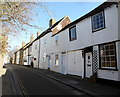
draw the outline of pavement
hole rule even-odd
[[[4,68],[0,68],[0,97],[2,96],[2,75],[5,75],[6,71],[6,69]]]
[[[21,91],[17,80],[13,72],[12,70],[11,72],[11,70],[7,68],[3,68],[4,70],[3,69],[4,73],[3,72],[1,77],[0,77],[2,81],[1,80],[2,86],[1,85],[2,91],[2,97],[11,96],[12,97],[14,97],[12,96],[17,97],[16,95],[23,95]]]
[[[66,75],[52,71],[48,70],[40,69],[33,69],[36,71],[42,74],[43,74],[43,75],[55,80],[60,82],[75,89],[79,91],[87,94],[91,96],[113,96],[111,97],[115,96],[119,96],[120,94],[120,88],[118,88],[113,86],[107,85],[103,83],[92,82],[88,80],[82,79],[81,77],[72,75]]]
[[[29,68],[29,69],[39,73],[45,76],[57,81],[70,87],[76,90],[84,93],[94,97],[99,95],[100,96],[119,96],[120,94],[120,88],[119,88],[112,86],[101,83],[97,83],[86,80],[81,78],[82,77],[70,75],[66,75],[52,71],[48,70],[40,69],[36,69],[28,67],[25,68]],[[5,73],[8,74],[5,76],[4,76],[3,80],[2,84],[3,82],[4,89],[7,88],[6,92],[3,94],[7,93],[8,95],[14,93],[12,89],[11,90],[11,85],[9,84],[11,84],[8,79],[9,79],[9,76],[6,76],[10,73],[10,72]]]

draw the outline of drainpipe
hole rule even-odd
[[[40,38],[39,40],[39,45],[38,56],[38,70],[39,68],[40,58],[39,60],[40,56]]]
[[[27,61],[28,64],[27,65],[29,66],[29,46],[28,48],[28,56],[27,54],[28,58],[28,63]]]

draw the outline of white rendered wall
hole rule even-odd
[[[19,50],[17,53],[17,54],[16,58],[17,56],[16,60],[16,64],[19,64],[20,52]]]
[[[116,49],[117,55],[117,61],[118,73],[118,79],[120,82],[120,41],[115,44],[117,44],[116,48],[117,50]]]
[[[120,70],[120,43],[116,42],[116,53],[117,63],[117,67],[118,71],[112,70],[105,70],[99,69],[98,72],[98,78],[109,79],[109,80],[113,80],[117,81],[120,80],[119,78],[120,78],[119,74]]]
[[[47,56],[50,55],[51,55],[52,51],[53,51],[51,38],[52,34],[53,33],[49,33],[47,34],[43,37],[40,39],[40,62],[39,66],[41,66],[38,68],[47,69],[48,67],[48,60]],[[45,42],[46,40],[46,45],[44,44]],[[43,59],[44,56],[44,61]]]
[[[118,10],[118,37],[120,41],[120,3],[119,1]]]
[[[52,54],[51,57],[52,58],[51,61],[52,61],[51,66],[51,70],[57,72],[59,72],[60,74],[61,70],[60,72],[61,68],[61,54],[60,53],[54,53],[56,54]],[[56,67],[55,62],[55,55],[58,54],[59,58],[58,56],[58,65]]]
[[[63,42],[67,44],[67,48],[68,50],[72,50],[84,48],[89,46],[93,46],[94,45],[103,43],[108,42],[114,41],[118,40],[118,10],[116,6],[115,5],[111,5],[113,6],[109,7],[104,10],[105,18],[105,24],[106,28],[95,32],[93,34],[92,32],[91,17],[89,17],[83,20],[76,24],[77,40],[71,41],[69,41],[69,28],[64,31],[60,32],[62,33],[66,32],[67,34],[66,38],[68,38],[66,43],[66,40],[65,42]],[[62,38],[64,39],[63,41],[67,39]],[[114,16],[114,20],[113,18]]]
[[[120,82],[120,41],[118,43],[118,79]],[[119,20],[118,25],[118,32],[119,30],[118,35],[119,41],[120,39],[120,3],[119,1],[118,10],[118,22]]]
[[[105,79],[118,81],[118,71],[108,70],[99,70],[98,73],[98,78],[102,78]]]
[[[68,52],[68,63],[67,68],[68,66],[67,71],[68,74],[78,75],[83,77],[84,73],[83,75],[84,71],[84,61],[82,55],[82,51],[80,50],[78,51],[76,51]]]
[[[27,47],[24,51],[23,56],[23,58],[27,60],[27,62],[24,62],[24,65],[28,65],[28,49]],[[26,53],[25,54],[25,52],[26,52]]]
[[[66,72],[67,70],[67,73],[72,74],[83,76],[84,65],[82,60],[83,60],[81,51],[76,53],[77,54],[73,54],[70,51],[84,48],[98,44],[114,41],[118,40],[118,11],[116,6],[112,5],[111,7],[107,8],[104,10],[105,16],[105,22],[106,28],[96,32],[92,33],[91,17],[89,17],[83,20],[76,24],[77,34],[77,40],[71,41],[69,39],[69,28],[52,37],[51,38],[52,34],[53,33],[49,33],[45,35],[45,36],[40,39],[41,43],[40,55],[40,68],[45,69],[47,69],[48,65],[48,60],[47,56],[46,56],[44,61],[43,62],[43,57],[44,55],[48,55],[51,56],[51,70],[56,71],[58,72],[60,69],[59,67],[55,67],[54,65],[55,61],[55,54],[61,54],[61,52],[69,52],[68,55],[67,61],[68,61]],[[117,80],[116,75],[117,77],[117,73],[116,71],[112,72],[103,70],[99,70],[100,75],[98,76],[102,78],[102,77],[105,78],[105,77],[109,79],[112,73],[113,77],[112,79]],[[58,45],[55,44],[55,37],[58,36]],[[70,63],[75,63],[71,61],[76,61],[74,67],[71,66],[74,66]],[[46,40],[46,46],[44,46],[44,40]],[[72,59],[75,55],[77,59]],[[107,74],[104,76],[105,72]],[[113,18],[114,16],[114,20]],[[78,69],[79,67],[79,71]]]
[[[38,59],[39,49],[39,45],[40,47],[39,43],[39,39],[35,41],[32,45],[32,57],[37,59],[35,60],[33,59],[34,68],[38,68],[38,61],[39,57]]]

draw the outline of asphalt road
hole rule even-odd
[[[16,89],[19,90],[23,91],[22,92],[25,96],[34,95],[84,95],[84,94],[75,90],[74,89],[63,84],[54,80],[40,74],[40,73],[33,71],[27,67],[15,65],[10,65],[6,66],[7,69],[13,73],[11,74],[15,73],[14,74],[13,76],[17,79],[19,86],[20,89]],[[16,88],[18,88],[17,85]],[[14,86],[14,83],[13,84]]]

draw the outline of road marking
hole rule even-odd
[[[88,93],[78,89],[79,88],[77,88],[73,86],[68,85],[70,84],[63,82],[65,81],[59,80],[49,75],[47,75],[38,71],[35,70],[35,69],[22,66],[21,65],[22,68],[27,69],[27,70],[36,74],[42,76],[46,78],[49,78],[61,83],[62,84],[63,84],[71,88],[72,89],[74,89],[73,93],[74,91],[75,95],[81,95],[81,94],[86,96],[93,97],[94,97],[94,96]],[[80,92],[80,93],[79,94],[79,92]]]
[[[18,81],[18,83],[22,92],[25,97],[29,97],[29,95],[26,90],[21,80],[17,74],[15,74],[16,77]]]
[[[72,89],[74,89],[73,92],[75,95],[89,95],[85,93],[83,93],[80,91],[72,87],[65,83],[63,82],[65,81],[59,80],[49,75],[47,75],[38,71],[36,71],[36,70],[32,68],[22,67],[23,68],[29,70],[29,71],[34,73],[40,76],[43,76],[45,78],[46,77],[58,82]]]
[[[18,75],[19,74],[14,73],[15,71],[12,69],[11,68],[10,66],[9,68],[11,71],[12,70],[15,76],[18,82],[18,86],[19,85],[22,92],[25,97],[29,97],[29,95],[26,90],[21,80]]]

